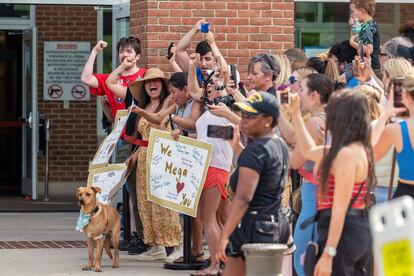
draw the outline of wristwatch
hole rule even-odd
[[[329,256],[334,257],[336,256],[337,252],[336,248],[331,246],[327,246],[324,248],[324,252],[326,252]]]

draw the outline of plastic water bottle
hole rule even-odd
[[[355,18],[354,21],[354,23],[352,25],[352,33],[358,35],[360,33],[361,29],[361,24],[358,19],[359,18]]]

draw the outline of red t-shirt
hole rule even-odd
[[[126,108],[125,106],[124,99],[116,97],[113,93],[107,86],[105,82],[109,74],[94,74],[98,81],[98,88],[89,87],[91,94],[98,96],[102,96],[106,95],[111,109],[114,117],[115,118],[117,110],[121,110]],[[131,75],[127,76],[119,76],[119,83],[124,86],[127,87],[133,82],[139,79],[143,78],[147,70],[146,68],[140,68],[137,72]]]

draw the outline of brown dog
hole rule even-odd
[[[86,270],[91,270],[93,266],[96,272],[101,272],[101,260],[104,246],[109,258],[113,259],[113,268],[119,268],[119,249],[118,249],[120,234],[120,217],[117,211],[111,206],[105,205],[97,202],[96,197],[96,193],[101,193],[101,189],[98,187],[79,187],[77,190],[77,199],[81,207],[82,212],[85,214],[90,214],[90,221],[83,229],[83,230],[87,237],[88,253],[88,264],[81,269]],[[94,253],[94,240],[97,244],[97,252],[95,260],[95,264],[93,261]],[[114,249],[114,258],[112,255],[110,248],[110,243],[111,239]]]

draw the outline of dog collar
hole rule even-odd
[[[91,217],[96,214],[99,210],[99,205],[97,205],[92,211],[90,214]]]

